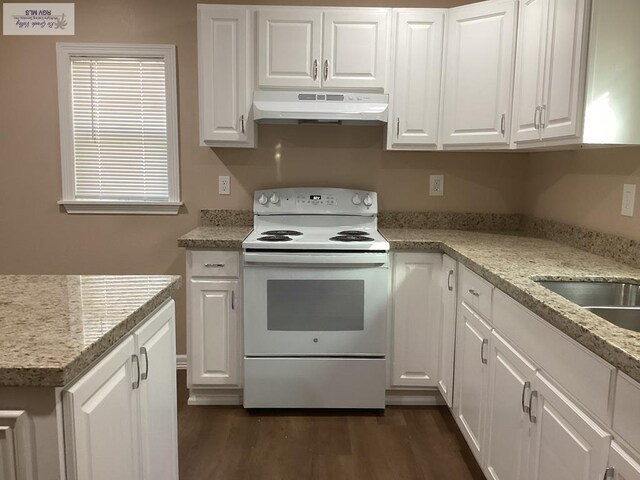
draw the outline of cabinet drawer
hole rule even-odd
[[[611,382],[615,371],[614,367],[589,351],[501,291],[497,290],[494,293],[494,304],[493,321],[494,327],[511,341],[561,386],[608,425],[610,425],[610,413],[609,394]]]
[[[460,291],[460,297],[472,308],[486,319],[491,319],[492,309],[492,296],[493,286],[489,283],[462,265],[459,273]]]
[[[640,451],[640,384],[621,372],[618,372],[615,395],[613,426],[614,432],[619,435],[631,445],[635,450]]]
[[[239,277],[239,264],[240,262],[239,253],[234,251],[194,251],[188,251],[187,258],[190,276],[223,277]]]

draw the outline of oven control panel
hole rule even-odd
[[[261,190],[254,192],[254,214],[305,214],[344,215],[362,215],[369,216],[377,214],[378,209],[376,192],[347,189],[302,187],[304,188],[284,188]]]

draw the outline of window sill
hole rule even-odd
[[[63,206],[68,214],[103,214],[134,215],[176,215],[184,202],[128,202],[106,201],[96,202],[86,201],[62,200],[57,203]]]

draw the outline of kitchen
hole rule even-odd
[[[638,336],[627,330],[616,330],[615,348],[606,351],[608,324],[558,295],[549,296],[543,286],[512,277],[511,269],[524,273],[523,277],[568,276],[638,281],[640,274],[635,268],[640,230],[634,216],[620,215],[624,186],[639,183],[638,147],[604,148],[544,146],[498,151],[498,146],[437,152],[429,145],[405,151],[392,145],[398,116],[389,112],[387,126],[259,124],[249,121],[243,125],[256,133],[253,148],[202,147],[199,115],[203,114],[203,94],[199,92],[198,3],[126,1],[111,2],[76,2],[74,36],[4,36],[0,39],[2,114],[0,133],[4,171],[0,179],[0,273],[30,275],[182,276],[182,289],[170,278],[164,279],[176,289],[161,295],[175,297],[175,346],[179,367],[186,368],[189,352],[189,251],[234,252],[240,260],[244,238],[252,229],[255,192],[298,187],[346,188],[350,193],[377,193],[377,227],[390,245],[390,277],[397,279],[417,266],[417,275],[446,288],[448,279],[434,280],[447,257],[455,262],[458,292],[467,268],[471,271],[466,281],[479,282],[476,292],[491,291],[492,305],[477,305],[469,317],[496,331],[536,371],[546,371],[597,429],[601,443],[587,462],[593,475],[556,474],[556,478],[602,478],[608,465],[610,445],[623,446],[621,455],[637,465],[639,418],[637,403],[627,404],[628,422],[617,421],[616,385],[626,385],[616,377],[630,379],[630,393],[639,379],[629,358],[638,362]],[[57,42],[88,44],[150,44],[175,46],[177,125],[179,160],[179,214],[173,215],[71,214],[58,202],[64,199]],[[428,324],[411,325],[423,330],[390,330],[386,340],[399,340],[387,350],[388,386],[397,403],[438,403],[453,449],[462,451],[467,470],[452,478],[474,478],[481,469],[488,478],[522,478],[489,471],[486,452],[478,453],[471,436],[454,421],[432,379],[412,370],[433,364],[435,352],[410,349],[412,339],[430,344],[435,338]],[[583,396],[585,385],[571,382],[577,372],[554,371],[546,352],[539,351],[499,322],[498,306],[514,315],[510,298],[527,307],[524,313],[564,334],[541,344],[570,341],[562,350],[595,362],[588,376],[594,390],[607,378],[606,394]],[[636,127],[638,58],[634,42],[619,64],[606,66],[619,82],[608,86],[610,106],[616,111],[615,87],[628,83],[637,88],[623,98],[628,115],[613,119],[600,111],[600,137],[611,131],[632,136]],[[215,406],[186,405],[189,396],[223,404],[220,395],[227,392],[226,403],[242,404],[239,376],[203,387],[201,383],[186,384],[189,372],[179,371],[180,416],[201,415],[227,423]],[[202,478],[232,478],[220,455],[209,461],[184,449],[199,451],[193,438],[179,444],[181,477],[200,470]],[[419,2],[349,2],[351,7],[441,9],[458,7],[470,1],[433,1]],[[410,305],[439,305],[440,288],[429,296],[405,291],[409,307],[396,306],[409,323],[423,320]],[[377,464],[369,478],[428,478],[430,457],[425,454],[418,474]],[[228,357],[214,357],[216,361],[234,360],[238,374],[242,369],[242,346],[242,337],[211,339]],[[508,84],[505,90],[509,106],[492,118],[493,137],[515,123],[501,114],[515,115],[516,100]],[[413,414],[391,406],[374,421],[403,422]],[[541,102],[535,97],[526,120],[534,134],[542,120]],[[246,302],[239,270],[212,281],[236,282],[238,306]],[[612,5],[618,30],[632,33],[634,13],[620,15]],[[431,176],[443,175],[442,195],[430,195]],[[230,194],[219,194],[220,177],[228,177]],[[209,231],[209,237],[194,239],[187,233],[199,228]],[[520,78],[514,43],[511,77]],[[559,310],[579,323],[549,318]],[[340,464],[328,462],[327,470],[340,478]],[[487,347],[478,346],[490,366],[495,365]],[[473,307],[476,298],[456,300],[460,319],[460,300]],[[397,351],[404,353],[405,365],[390,356]],[[442,118],[439,108],[431,108],[437,126]],[[487,423],[484,412],[476,421],[484,431]],[[418,255],[393,264],[395,255]],[[265,462],[265,471],[279,472],[277,465]],[[635,478],[632,473],[613,473],[614,478]],[[324,75],[322,56],[318,56],[318,76]],[[631,9],[632,1],[609,4]],[[480,231],[492,231],[501,236],[486,237]],[[386,76],[390,82],[396,72],[389,67]],[[537,386],[522,392],[530,399]],[[313,75],[313,56],[309,56],[309,75]],[[546,236],[547,241],[517,239]],[[407,427],[418,433],[420,421]],[[615,48],[625,49],[619,37]],[[520,264],[528,259],[538,267]],[[518,30],[514,10],[513,33]],[[295,2],[300,9],[312,4]],[[292,478],[282,472],[274,478]]]

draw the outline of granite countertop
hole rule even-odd
[[[88,367],[173,294],[181,285],[180,276],[74,276],[52,275],[0,275],[0,386],[23,386],[60,387],[66,385]]]
[[[623,329],[612,324],[536,283],[535,279],[573,280],[578,279],[596,281],[606,279],[615,279],[627,282],[640,283],[640,269],[549,240],[525,236],[522,232],[513,231],[484,233],[475,231],[401,228],[384,228],[379,229],[390,243],[392,250],[409,250],[443,252],[454,258],[594,353],[640,382],[640,333]],[[216,248],[241,249],[242,240],[251,231],[251,227],[200,226],[179,239],[179,246],[190,248]]]

